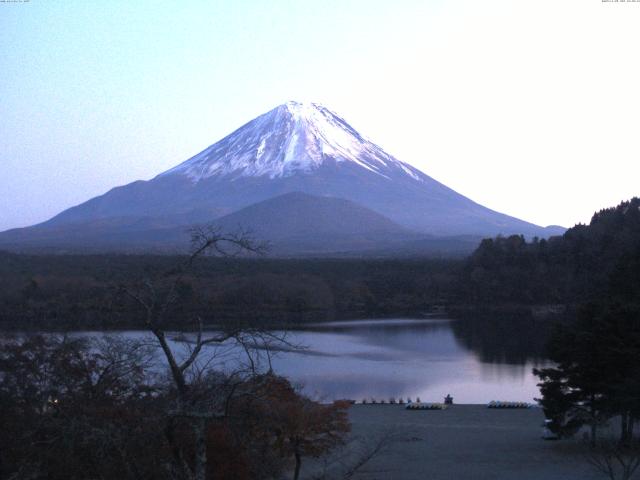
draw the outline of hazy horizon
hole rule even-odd
[[[569,0],[528,4],[498,0],[491,2],[404,1],[400,2],[310,2],[156,3],[47,3],[34,1],[0,3],[2,127],[0,131],[0,231],[41,222],[70,207],[131,181],[148,179],[184,161],[247,122],[287,100],[319,101],[391,154],[484,206],[537,224],[570,226],[589,220],[593,212],[640,194],[637,183],[640,148],[636,139],[640,126],[640,68],[634,60],[640,39],[640,4]]]

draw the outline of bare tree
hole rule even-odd
[[[586,456],[589,463],[598,471],[611,480],[630,480],[640,466],[640,443],[633,441],[624,443],[611,439],[599,441],[595,446],[590,446]]]
[[[197,259],[210,254],[228,257],[246,253],[263,254],[267,245],[255,241],[246,231],[235,234],[224,234],[214,227],[198,227],[191,230],[192,242],[192,249],[185,261],[166,272],[160,274],[153,278],[148,275],[136,287],[122,286],[121,290],[144,309],[144,324],[156,338],[165,356],[174,382],[180,394],[186,393],[187,387],[185,372],[193,365],[204,346],[211,344],[221,344],[231,339],[237,338],[244,331],[238,328],[228,329],[204,338],[202,318],[195,318],[196,336],[194,347],[187,358],[179,362],[166,337],[167,316],[170,310],[180,299],[179,288],[186,274],[191,271]]]
[[[121,286],[122,291],[142,308],[144,326],[153,334],[167,362],[176,393],[174,406],[169,413],[169,420],[165,434],[171,446],[175,465],[182,477],[202,480],[206,478],[207,460],[206,435],[208,424],[213,420],[224,418],[227,412],[230,398],[239,393],[238,389],[248,375],[255,374],[256,365],[255,354],[258,350],[265,352],[268,360],[271,344],[285,340],[266,331],[242,325],[227,325],[211,333],[205,333],[202,318],[197,315],[192,332],[196,335],[183,359],[167,339],[167,324],[176,325],[175,319],[168,318],[171,310],[180,300],[180,287],[186,275],[191,272],[197,259],[207,255],[230,257],[245,254],[261,255],[266,251],[266,244],[258,242],[248,233],[243,231],[233,234],[227,234],[214,227],[201,227],[191,230],[192,244],[191,252],[183,262],[172,269],[153,277],[148,275],[136,286]],[[211,346],[229,346],[230,344],[246,354],[247,362],[244,369],[238,368],[233,374],[213,376],[207,373],[211,366],[208,361],[199,362],[204,347]],[[188,463],[176,439],[176,422],[178,418],[186,419],[191,426],[194,436],[195,455],[192,468]]]

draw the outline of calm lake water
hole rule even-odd
[[[288,333],[286,340],[305,349],[278,351],[271,360],[274,371],[289,378],[292,382],[301,386],[306,394],[314,398],[327,401],[341,398],[377,400],[402,397],[415,399],[418,395],[423,401],[441,401],[448,392],[458,403],[485,403],[491,400],[531,401],[540,394],[531,368],[547,364],[541,354],[544,341],[540,334],[541,327],[528,321],[521,323],[510,321],[484,321],[416,320],[398,319],[394,320],[364,320],[316,324]],[[238,350],[206,348],[203,357],[209,359],[215,354],[212,361],[222,367],[233,368],[238,360]],[[148,335],[143,332],[126,332],[125,335],[138,337]],[[264,357],[260,360],[262,369],[268,365]],[[173,345],[184,347],[184,343],[177,342]]]

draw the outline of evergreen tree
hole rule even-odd
[[[572,435],[581,425],[588,424],[591,428],[591,442],[595,443],[597,426],[604,421],[614,416],[621,416],[621,441],[626,442],[631,440],[635,418],[640,418],[640,312],[632,305],[606,302],[596,305],[592,304],[582,308],[577,319],[572,325],[559,329],[554,336],[549,349],[550,359],[557,363],[556,367],[534,371],[541,379],[540,387],[543,397],[540,401],[548,418],[554,420],[552,427],[560,435]]]

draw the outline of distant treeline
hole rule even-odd
[[[389,260],[325,259],[237,259],[205,257],[199,260],[190,273],[184,277],[180,285],[180,309],[170,313],[177,327],[200,315],[207,324],[239,319],[261,324],[301,323],[346,318],[405,316],[419,315],[448,302],[462,261],[426,259]],[[61,255],[31,256],[0,253],[0,328],[16,329],[128,328],[140,325],[140,310],[120,289],[148,277],[156,277],[183,261],[184,257],[116,255]]]
[[[561,237],[527,242],[522,235],[483,240],[477,250],[467,259],[334,259],[202,258],[180,283],[180,308],[170,313],[174,323],[181,326],[198,315],[209,325],[231,320],[251,321],[261,324],[301,323],[346,318],[418,316],[446,308],[451,312],[476,307],[503,309],[518,308],[537,309],[571,307],[588,301],[604,289],[623,291],[638,284],[634,280],[640,271],[640,198],[596,213],[589,225],[576,225]],[[122,291],[122,287],[162,274],[185,259],[178,256],[111,255],[24,255],[0,253],[0,329],[134,328],[140,324],[141,312]]]

